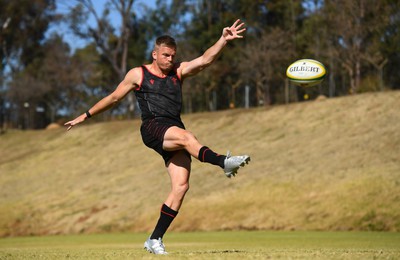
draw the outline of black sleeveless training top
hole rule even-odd
[[[143,121],[150,119],[159,117],[162,118],[168,118],[181,121],[180,117],[182,106],[182,83],[177,74],[176,69],[172,70],[165,78],[161,78],[151,73],[145,66],[142,66],[143,75],[141,84],[135,89],[135,94],[142,114],[141,116]]]

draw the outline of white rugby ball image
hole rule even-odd
[[[295,85],[303,87],[309,87],[314,86],[322,82],[326,74],[326,70],[324,65],[320,62],[316,60],[310,59],[302,59],[294,62],[287,68],[286,75],[291,82]]]

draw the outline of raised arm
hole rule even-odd
[[[227,42],[238,38],[243,38],[242,34],[246,29],[243,22],[239,19],[234,22],[232,26],[224,28],[221,36],[217,42],[214,45],[207,49],[203,55],[191,61],[187,62],[182,62],[179,68],[181,76],[183,78],[195,75],[196,74],[213,63],[218,57],[222,50],[226,46]]]
[[[129,70],[125,77],[113,92],[99,101],[91,108],[86,112],[82,114],[73,120],[67,122],[63,125],[68,126],[67,131],[71,129],[74,126],[84,121],[88,118],[88,114],[91,116],[98,114],[111,108],[126,96],[140,81],[142,76],[140,67]]]

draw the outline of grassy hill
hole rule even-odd
[[[239,171],[237,178],[227,179],[219,168],[193,160],[191,182],[191,187],[179,215],[170,228],[176,231],[256,229],[281,230],[373,230],[400,231],[400,91],[380,93],[373,93],[275,107],[193,114],[182,116],[187,128],[195,133],[200,141],[220,153],[225,153],[229,148],[233,154],[248,153],[252,158],[251,163]],[[159,215],[159,209],[169,190],[169,179],[160,157],[142,144],[139,131],[140,120],[101,123],[87,123],[68,132],[63,129],[36,131],[9,131],[0,137],[0,236],[106,232],[115,231],[151,231]]]

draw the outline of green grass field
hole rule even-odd
[[[386,232],[328,232],[276,231],[228,231],[226,232],[202,232],[170,233],[165,236],[165,243],[170,255],[162,257],[169,259],[400,259],[400,233]],[[133,259],[152,259],[157,257],[146,252],[142,247],[147,234],[143,233],[125,234],[81,235],[57,236],[29,237],[6,238],[0,239],[0,259]]]

